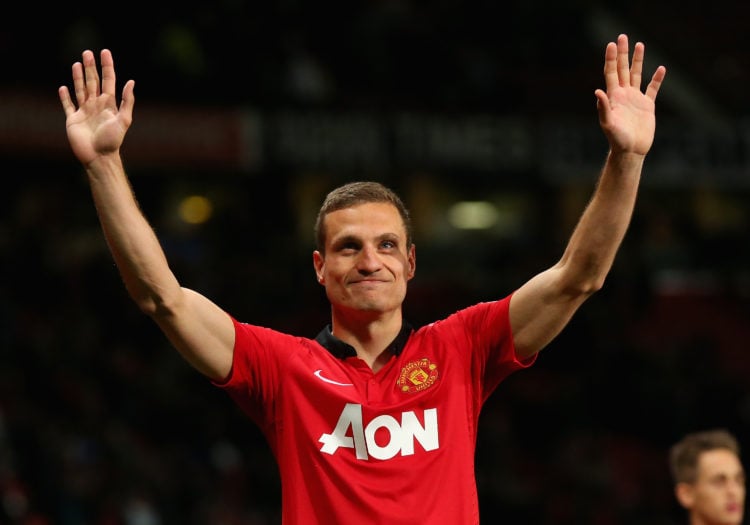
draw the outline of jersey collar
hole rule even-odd
[[[339,339],[332,334],[331,324],[328,324],[314,339],[334,356],[340,359],[357,356],[355,349],[350,345]],[[404,321],[400,331],[396,337],[388,346],[386,350],[397,356],[401,353],[414,329],[408,322]]]

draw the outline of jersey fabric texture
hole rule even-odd
[[[232,371],[225,381],[218,384],[264,432],[280,469],[283,521],[284,525],[389,524],[471,525],[480,523],[474,466],[477,425],[482,405],[502,380],[514,371],[531,365],[535,358],[520,362],[515,355],[508,313],[510,295],[502,300],[477,304],[413,331],[406,323],[389,349],[393,357],[375,374],[364,361],[357,358],[353,348],[332,336],[329,326],[314,340],[235,321],[236,338]]]

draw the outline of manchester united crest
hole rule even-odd
[[[431,362],[426,358],[410,362],[403,368],[397,381],[398,388],[404,393],[413,393],[422,391],[432,386],[438,378],[438,372],[437,365]]]

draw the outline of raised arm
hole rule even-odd
[[[110,250],[129,294],[141,309],[154,320],[186,360],[200,372],[213,379],[220,380],[227,376],[231,368],[234,339],[234,329],[230,317],[216,305],[200,294],[181,287],[170,268],[156,235],[139,208],[123,166],[120,149],[131,122],[134,105],[134,80],[129,80],[123,87],[121,103],[118,108],[115,94],[116,80],[112,53],[107,49],[101,51],[101,82],[93,52],[89,50],[83,52],[81,61],[72,65],[73,86],[78,107],[73,103],[67,86],[60,87],[58,92],[66,118],[67,135],[73,152],[85,168],[99,219]]]
[[[565,326],[582,303],[592,294],[602,287],[631,219],[645,157],[652,145],[655,131],[655,99],[666,73],[665,66],[658,66],[644,92],[640,88],[645,47],[640,41],[634,45],[632,65],[629,61],[629,47],[627,35],[620,34],[616,42],[611,42],[606,46],[604,72],[606,92],[600,89],[595,90],[600,125],[609,143],[609,151],[593,195],[574,230],[562,257],[555,265],[532,278],[514,293],[510,306],[510,319],[517,351],[520,356],[529,357],[544,348]]]

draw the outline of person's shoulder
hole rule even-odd
[[[507,311],[510,301],[510,295],[501,299],[484,301],[481,301],[454,311],[448,314],[444,317],[438,320],[432,322],[423,326],[429,327],[452,321],[459,319],[477,315],[488,314],[494,312],[502,312]]]
[[[294,344],[307,347],[317,347],[314,340],[308,337],[293,334],[273,328],[272,328],[238,320],[233,318],[235,330],[239,337],[256,339],[256,340],[294,345]]]

